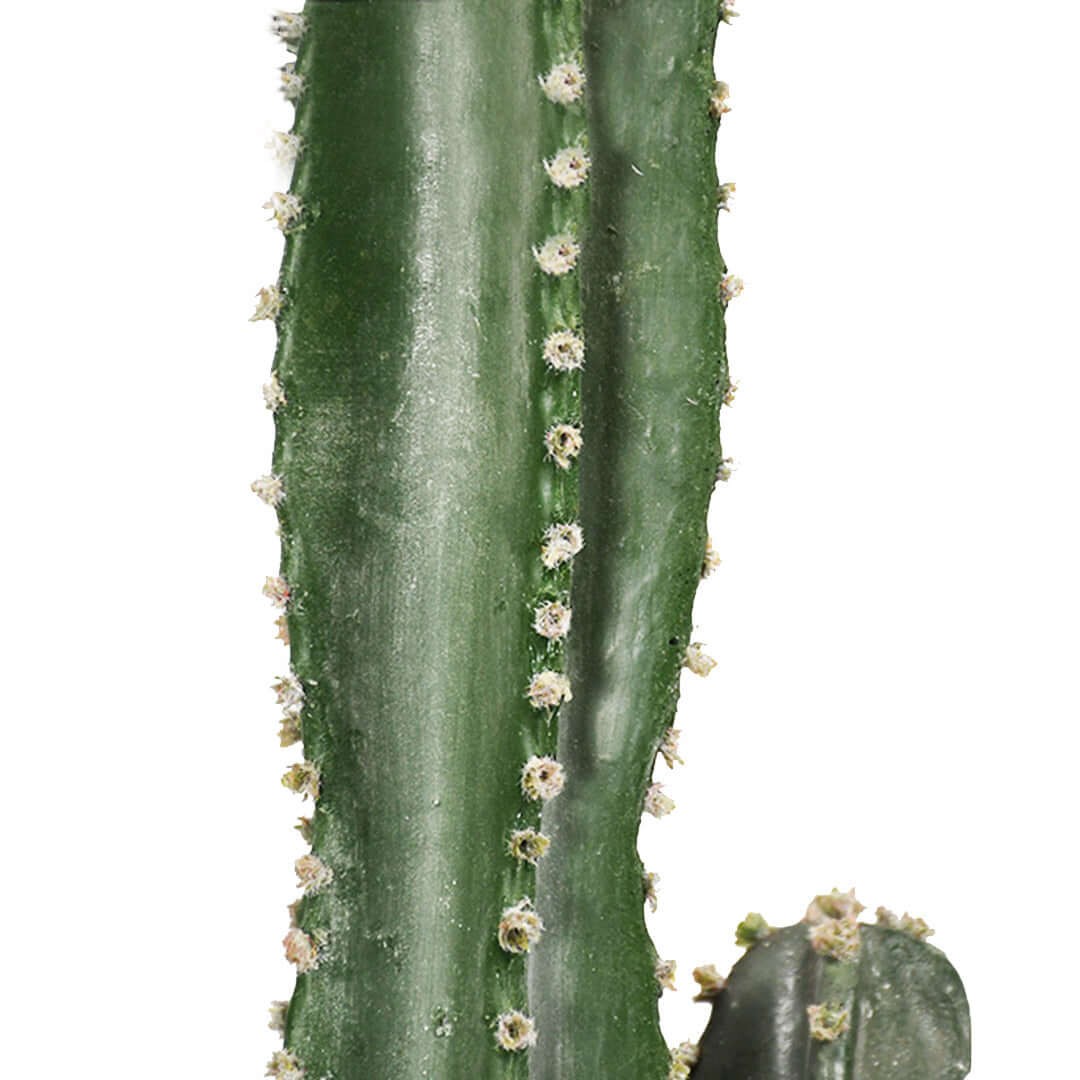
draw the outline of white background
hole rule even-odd
[[[735,107],[720,131],[721,178],[738,181],[735,211],[720,223],[724,252],[748,289],[730,309],[732,366],[741,387],[725,431],[738,471],[713,502],[712,530],[725,564],[701,592],[696,631],[721,663],[704,683],[688,675],[680,721],[687,764],[668,781],[677,812],[643,828],[642,853],[664,880],[652,927],[660,953],[678,960],[680,990],[662,1003],[670,1041],[697,1034],[706,1010],[691,1003],[693,966],[734,961],[733,926],[752,908],[779,925],[797,920],[813,892],[856,884],[864,901],[925,915],[967,983],[975,1023],[975,1080],[1074,1076],[1075,966],[1077,549],[1077,205],[1075,52],[1080,15],[1063,1],[962,0],[910,6],[873,0],[743,0],[743,18],[722,30],[718,58]],[[259,396],[272,357],[273,328],[247,322],[256,288],[275,279],[281,244],[259,204],[288,181],[262,148],[271,129],[291,122],[275,84],[283,53],[266,32],[262,2],[19,5],[5,15],[7,101],[3,184],[4,472],[7,661],[5,1067],[12,1076],[258,1077],[276,1039],[265,1027],[267,1001],[288,996],[293,978],[279,950],[301,842],[290,829],[300,807],[276,779],[292,757],[276,747],[276,710],[266,684],[287,665],[259,585],[277,567],[272,515],[246,488],[268,464],[273,426]]]

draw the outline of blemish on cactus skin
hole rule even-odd
[[[843,1004],[826,1003],[824,1004],[814,1004],[807,1007],[811,1036],[816,1042],[832,1042],[850,1029],[850,1012]]]
[[[731,208],[731,203],[736,191],[736,184],[733,182],[728,182],[723,184],[719,185],[717,193],[717,204],[718,210],[730,212]]]
[[[694,969],[692,973],[694,980],[698,983],[699,991],[693,1000],[698,1001],[708,1001],[718,996],[726,988],[726,980],[714,965],[703,965]]]
[[[499,945],[504,951],[516,954],[525,954],[541,939],[543,928],[542,921],[533,908],[531,899],[525,896],[519,903],[503,911],[497,933]]]
[[[282,299],[280,291],[275,284],[261,289],[257,294],[257,301],[255,310],[249,321],[275,321],[281,309]]]
[[[701,643],[692,643],[687,647],[683,663],[686,668],[696,675],[703,677],[707,676],[717,665],[717,661],[703,651],[704,647]]]
[[[699,1061],[700,1053],[698,1045],[689,1041],[685,1041],[677,1047],[671,1048],[671,1062],[667,1080],[686,1080],[690,1075],[690,1070]]]
[[[532,800],[546,802],[558,795],[563,789],[565,782],[565,773],[562,766],[554,758],[533,756],[524,765],[521,778],[521,788],[526,797]]]
[[[321,777],[318,769],[313,763],[305,761],[292,764],[282,778],[282,785],[299,794],[304,798],[318,799],[320,782]]]
[[[585,84],[585,73],[578,61],[569,57],[557,64],[545,75],[537,76],[546,97],[555,104],[569,105],[579,100],[582,96]]]
[[[544,670],[533,675],[526,693],[533,708],[554,708],[566,701],[572,700],[570,681],[564,673],[548,670]]]
[[[533,1020],[519,1011],[515,1010],[498,1015],[495,1036],[497,1046],[505,1051],[518,1052],[535,1045],[537,1038],[536,1028]]]
[[[760,913],[749,913],[741,923],[736,927],[735,936],[735,942],[737,946],[749,949],[765,938],[772,934],[774,930]]]
[[[559,601],[552,601],[537,607],[534,612],[533,629],[541,636],[549,640],[557,640],[566,636],[570,629],[572,614],[572,609]]]
[[[674,990],[676,989],[674,980],[676,968],[676,961],[657,959],[654,969],[654,973],[661,990],[669,989]]]
[[[543,344],[543,356],[549,367],[557,371],[568,371],[582,369],[584,362],[585,348],[583,339],[571,330],[564,329],[555,331],[547,336]]]
[[[287,582],[280,576],[267,576],[261,590],[262,594],[271,600],[275,607],[286,608],[290,597],[290,589]]]
[[[545,444],[547,451],[547,457],[553,460],[558,467],[565,470],[570,468],[573,461],[580,453],[583,443],[581,431],[579,427],[569,424],[556,424],[545,433]]]
[[[251,489],[259,498],[270,506],[277,507],[285,497],[284,485],[281,477],[275,474],[267,474],[258,478],[250,484]]]
[[[722,561],[713,546],[711,537],[707,538],[701,574],[702,578],[707,578],[718,569]]]
[[[271,217],[267,220],[272,220],[281,231],[286,232],[295,226],[302,216],[303,208],[301,201],[297,196],[291,193],[275,192],[267,202],[263,204],[263,208],[271,211]]]
[[[277,629],[276,637],[280,640],[287,646],[291,644],[291,641],[288,624],[288,616],[282,615],[275,620],[275,625]]]
[[[334,875],[332,869],[328,866],[316,855],[310,853],[302,856],[296,860],[294,867],[299,886],[306,896],[316,894],[331,883]]]
[[[302,14],[286,12],[278,9],[271,16],[270,32],[280,39],[286,46],[293,48],[298,44],[306,28],[306,21]]]
[[[549,569],[553,569],[571,560],[583,548],[583,536],[581,528],[577,523],[558,523],[549,527],[544,535],[541,554],[542,564]]]
[[[287,1013],[289,1002],[277,1000],[270,1003],[269,1010],[270,1019],[268,1025],[271,1030],[284,1034]]]
[[[302,136],[290,132],[274,131],[270,139],[266,144],[266,148],[270,150],[278,162],[286,166],[292,165],[303,151],[304,143]]]
[[[558,187],[566,189],[578,188],[587,178],[591,164],[588,154],[582,146],[576,145],[560,149],[552,159],[543,161],[544,167],[551,181]]]
[[[265,405],[271,412],[275,412],[281,407],[288,403],[283,388],[280,383],[275,372],[271,376],[270,380],[262,386],[262,392]]]
[[[879,906],[876,910],[877,924],[895,930],[903,932],[918,940],[924,940],[936,932],[923,919],[912,917],[906,912],[900,917],[885,907]]]
[[[711,117],[719,123],[724,115],[732,110],[728,102],[730,93],[730,89],[727,83],[720,81],[715,81],[709,99],[709,112]]]
[[[647,790],[644,803],[644,810],[654,817],[659,818],[666,816],[674,810],[675,806],[674,800],[662,792],[663,784],[654,782]]]
[[[508,845],[509,853],[515,858],[522,862],[535,866],[538,860],[546,854],[550,845],[550,837],[533,829],[518,830],[512,833]]]
[[[278,677],[271,687],[275,693],[277,704],[290,708],[302,704],[304,697],[304,691],[301,682],[295,675],[291,674]]]
[[[265,1075],[280,1080],[301,1080],[306,1073],[294,1052],[287,1050],[282,1050],[274,1052],[268,1064]]]
[[[290,102],[296,102],[304,91],[304,80],[302,76],[297,74],[294,61],[281,66],[280,72],[281,78],[281,91],[286,100]]]
[[[540,247],[533,246],[532,252],[539,266],[544,273],[554,276],[563,276],[574,269],[580,253],[580,246],[574,236],[568,233],[561,233],[548,237]]]
[[[744,283],[742,279],[734,275],[728,274],[723,277],[720,283],[719,290],[719,297],[725,306],[741,294],[744,290]]]
[[[315,970],[319,964],[318,946],[314,938],[295,926],[290,928],[283,940],[286,959],[295,966],[300,974]]]
[[[676,764],[685,764],[684,759],[678,754],[678,744],[681,733],[680,729],[667,728],[659,749],[668,767],[673,769]]]
[[[643,882],[642,880],[644,901],[648,905],[651,912],[656,913],[658,905],[657,886],[659,885],[660,875],[653,872],[643,872]]]

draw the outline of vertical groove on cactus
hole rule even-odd
[[[691,607],[706,559],[705,514],[720,462],[718,411],[728,387],[722,294],[725,269],[717,244],[716,120],[710,114],[713,46],[718,19],[717,0],[674,3],[669,0],[585,0],[583,53],[589,158],[588,225],[579,262],[584,298],[584,337],[588,351],[581,415],[587,444],[579,465],[585,547],[575,565],[573,597],[575,632],[566,642],[573,699],[562,707],[559,758],[567,770],[565,791],[544,810],[544,831],[552,837],[551,853],[539,864],[538,904],[549,932],[530,962],[530,990],[539,1029],[558,1031],[558,1039],[539,1039],[531,1058],[531,1080],[630,1075],[653,1080],[666,1076],[671,1060],[659,1027],[657,1000],[672,972],[654,951],[643,920],[643,870],[635,848],[641,812],[667,813],[672,803],[649,778],[675,712],[680,674],[690,644]]]

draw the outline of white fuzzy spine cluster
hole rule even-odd
[[[543,345],[544,360],[551,369],[562,372],[579,370],[584,366],[585,348],[583,339],[570,329],[561,329],[552,332],[545,339]]]
[[[588,154],[581,144],[562,148],[551,158],[544,161],[544,168],[553,184],[560,188],[571,189],[579,187],[587,179],[591,164]]]
[[[527,696],[533,708],[556,708],[564,702],[572,700],[571,684],[568,677],[563,673],[550,670],[544,670],[533,675],[527,690]]]
[[[540,268],[544,273],[554,276],[563,276],[575,269],[580,252],[580,244],[570,232],[551,235],[540,245],[533,248],[533,254]]]
[[[546,802],[555,797],[562,791],[565,783],[565,775],[562,765],[549,756],[533,756],[524,765],[521,778],[521,787],[525,796],[531,800]]]
[[[539,81],[545,95],[551,102],[565,106],[575,103],[582,97],[586,79],[584,70],[576,58],[566,58],[552,67],[547,74],[538,76]]]
[[[282,297],[279,289],[275,284],[259,289],[256,299],[256,308],[249,320],[253,322],[262,320],[275,321],[281,309]]]
[[[266,474],[256,479],[250,486],[252,491],[264,502],[273,507],[279,506],[285,496],[284,486],[282,478],[275,474]]]
[[[541,552],[542,563],[548,569],[553,569],[569,561],[580,552],[583,546],[583,536],[581,528],[577,523],[556,523],[549,527],[544,536]]]
[[[286,396],[275,371],[271,376],[270,380],[262,386],[263,398],[266,408],[272,412],[287,404]]]
[[[692,643],[687,648],[684,659],[684,666],[694,674],[703,677],[707,676],[717,665],[717,661],[704,652],[704,646],[700,643]]]
[[[501,1049],[511,1052],[518,1052],[535,1045],[537,1038],[535,1023],[531,1018],[517,1010],[501,1013],[496,1020],[495,1044]]]
[[[262,207],[271,211],[270,218],[282,232],[289,232],[299,221],[303,212],[303,207],[299,197],[292,193],[274,192]]]
[[[530,897],[525,897],[515,905],[504,910],[498,927],[497,936],[500,947],[507,952],[517,954],[525,954],[541,939],[543,928],[542,921],[534,909]]]
[[[663,784],[656,782],[649,786],[646,792],[644,807],[645,811],[655,818],[660,818],[668,815],[675,809],[675,801],[663,793]]]

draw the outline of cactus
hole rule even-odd
[[[924,940],[931,932],[924,921],[878,909],[878,926],[857,923],[860,906],[852,894],[833,893],[816,898],[802,923],[779,930],[771,930],[758,915],[740,925],[736,938],[750,950],[735,966],[726,984],[710,971],[701,978],[703,998],[712,1001],[712,1017],[696,1052],[684,1055],[684,1073],[695,1080],[742,1080],[749,1076],[791,1080],[960,1080],[970,1069],[970,1027],[965,992],[956,973],[943,954]]]
[[[296,57],[282,68],[281,90],[297,109],[293,130],[275,135],[271,148],[294,169],[292,185],[265,203],[286,244],[278,281],[259,290],[253,319],[274,322],[279,342],[264,397],[277,422],[272,468],[251,487],[277,513],[282,549],[280,572],[265,582],[292,665],[273,687],[283,710],[280,743],[304,747],[281,781],[314,807],[297,825],[312,849],[295,864],[301,893],[282,944],[298,975],[292,1000],[271,1005],[271,1025],[285,1037],[267,1072],[283,1080],[404,1076],[556,1079],[597,1073],[660,1080],[671,1068],[656,1005],[673,972],[650,945],[642,907],[656,898],[635,847],[641,813],[666,814],[673,805],[651,774],[656,757],[680,761],[673,722],[682,667],[706,675],[714,663],[689,633],[698,580],[716,565],[704,521],[714,483],[731,473],[720,449],[718,411],[730,398],[723,320],[742,283],[728,273],[716,244],[717,208],[726,209],[734,185],[717,185],[713,140],[729,96],[711,72],[714,31],[736,14],[717,0],[532,0],[501,10],[463,0],[309,0],[302,13],[276,13],[271,28]]]

